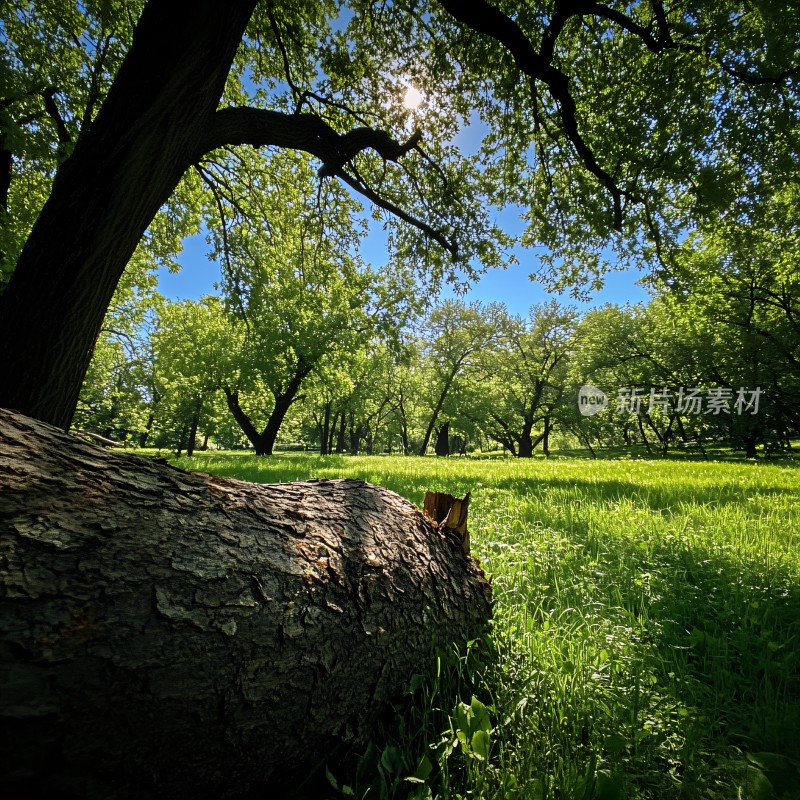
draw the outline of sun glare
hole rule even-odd
[[[404,107],[412,111],[416,110],[423,101],[422,93],[412,85],[408,85],[403,102]]]

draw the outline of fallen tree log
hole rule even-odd
[[[13,412],[0,410],[0,746],[4,763],[0,792],[5,797],[201,798],[243,795],[276,774],[326,757],[335,742],[364,742],[379,713],[415,673],[427,670],[437,647],[478,635],[490,615],[491,590],[480,568],[455,537],[423,516],[414,505],[390,491],[355,480],[324,480],[274,485],[259,485],[175,469],[146,458],[117,454]]]

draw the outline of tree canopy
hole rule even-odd
[[[553,286],[575,286],[628,259],[647,266],[658,280],[674,278],[688,234],[722,222],[731,227],[764,222],[764,203],[795,181],[797,143],[797,4],[700,0],[672,5],[650,0],[635,3],[558,0],[530,4],[470,2],[310,3],[151,0],[87,3],[13,2],[2,14],[1,154],[3,166],[0,247],[7,286],[0,298],[0,369],[16,379],[3,385],[0,402],[67,426],[111,297],[138,246],[152,264],[172,260],[184,236],[227,205],[229,213],[244,191],[251,200],[250,215],[278,186],[247,171],[255,152],[295,150],[312,156],[320,187],[336,184],[360,197],[389,231],[390,262],[419,275],[462,280],[507,260],[511,239],[492,223],[492,208],[520,207],[527,224],[522,243],[539,249],[542,276]],[[470,124],[483,135],[476,152],[461,152],[456,137]],[[416,112],[403,106],[402,96],[410,82],[425,100]]]

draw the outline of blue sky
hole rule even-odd
[[[495,301],[504,303],[511,313],[526,316],[531,305],[547,301],[554,297],[563,303],[577,306],[582,309],[612,303],[623,305],[627,303],[647,302],[649,295],[637,282],[641,274],[636,270],[612,272],[605,276],[605,288],[594,295],[588,303],[579,303],[568,295],[553,295],[528,277],[537,267],[535,254],[520,248],[514,251],[520,263],[505,270],[496,269],[485,273],[463,298],[466,302],[479,301],[486,303]],[[183,240],[184,250],[176,259],[182,268],[179,273],[171,274],[165,269],[159,270],[159,291],[171,300],[195,299],[214,292],[214,283],[220,280],[220,265],[208,259],[208,248],[202,233]],[[489,128],[474,115],[451,142],[467,155],[476,153]],[[386,238],[380,228],[371,223],[369,237],[362,244],[361,255],[369,263],[380,265],[386,262]],[[521,233],[523,225],[514,210],[507,209],[500,213],[496,221],[504,229],[514,235]],[[454,297],[453,289],[446,286],[442,293],[443,298]]]
[[[582,309],[608,303],[619,304],[645,302],[649,299],[648,293],[636,283],[640,275],[636,270],[613,272],[607,275],[604,289],[596,293],[589,303],[578,303],[567,295],[561,296],[548,293],[541,284],[531,281],[528,277],[535,267],[533,255],[526,257],[524,251],[520,251],[520,264],[504,270],[488,270],[463,298],[467,302],[476,300],[485,303],[496,301],[504,303],[511,313],[526,316],[531,305],[543,302],[555,297],[563,303],[577,306]],[[159,270],[159,291],[171,300],[189,299],[196,300],[206,294],[215,293],[214,284],[220,280],[220,265],[208,257],[209,248],[202,233],[183,240],[184,249],[177,259],[182,271],[173,274],[164,269]],[[376,264],[384,262],[385,242],[379,231],[367,238],[363,251],[364,258]],[[442,292],[442,297],[454,297],[453,291],[448,287]]]

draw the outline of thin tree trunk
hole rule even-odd
[[[643,417],[648,426],[653,432],[656,437],[657,441],[662,445],[664,444],[665,435],[660,432],[655,424],[649,414],[644,414]]]
[[[684,444],[687,442],[688,438],[686,431],[681,419],[680,414],[675,417],[678,430],[681,439]]]
[[[189,429],[186,449],[188,457],[192,457],[195,449],[197,433],[202,402],[201,398],[197,397],[193,405],[191,422]]]
[[[401,430],[401,438],[404,455],[409,455],[411,451],[408,429],[408,423],[405,411],[403,398],[401,396],[398,401],[398,409],[400,414]]]
[[[0,654],[3,767],[0,789],[5,797],[145,798],[234,797],[259,788],[262,796],[284,796],[274,781],[294,778],[311,764],[327,763],[336,771],[334,747],[341,741],[363,748],[377,719],[413,676],[432,667],[436,649],[479,636],[490,614],[490,588],[476,562],[448,532],[440,530],[411,503],[384,489],[348,479],[265,486],[177,470],[143,458],[112,453],[18,414],[0,410]]]
[[[637,418],[638,428],[648,453],[652,452],[650,444],[645,433],[644,428],[642,422],[642,416],[637,413]]]
[[[549,439],[552,428],[549,414],[544,417],[544,431],[542,437],[542,447],[545,457],[549,457],[550,454]]]
[[[324,407],[323,419],[321,427],[320,455],[324,456],[329,455],[329,447],[331,420],[331,401],[328,401]]]
[[[334,441],[336,434],[336,414],[334,414],[330,427],[328,439],[327,450],[327,454],[330,455],[333,453],[334,447]]]
[[[433,434],[434,429],[448,392],[457,372],[460,367],[461,361],[459,361],[457,367],[448,376],[439,395],[433,411],[420,448],[419,454],[424,457]]]
[[[187,428],[188,427],[184,421],[181,427],[178,439],[176,453],[176,457],[180,457],[184,448],[186,440]]]
[[[592,458],[596,458],[596,454],[591,444],[590,438],[589,438],[588,434],[582,434],[580,428],[578,428],[578,433],[579,437],[583,440],[589,451],[592,457]]]
[[[145,425],[145,429],[141,432],[139,440],[139,445],[142,449],[145,447],[155,419],[155,414],[151,407],[151,409],[148,413],[147,421]]]
[[[351,455],[358,455],[360,448],[361,434],[360,427],[355,424],[355,413],[351,410],[349,417],[349,428],[350,450]]]
[[[345,451],[346,427],[346,412],[343,408],[340,413],[339,420],[336,443],[336,454],[343,454]]]

